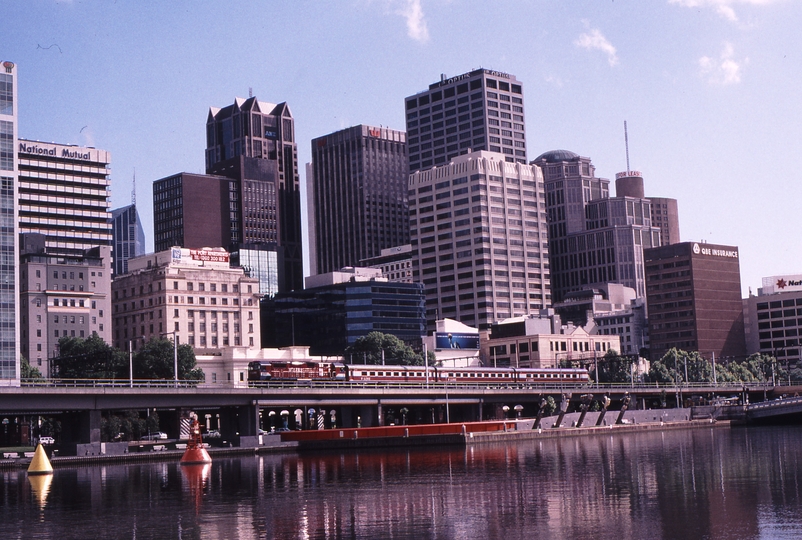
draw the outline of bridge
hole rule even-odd
[[[686,384],[681,386],[652,384],[563,384],[541,385],[513,384],[409,383],[325,381],[273,382],[255,387],[166,381],[84,380],[24,381],[23,387],[0,387],[0,445],[11,424],[34,424],[37,416],[57,417],[62,425],[61,442],[72,445],[100,445],[103,413],[127,410],[156,411],[167,426],[164,430],[173,438],[179,438],[181,421],[188,411],[196,412],[202,422],[206,419],[208,427],[219,430],[226,440],[245,445],[253,443],[261,429],[285,427],[300,429],[379,426],[404,422],[414,424],[479,421],[516,415],[536,417],[542,399],[551,396],[561,409],[578,408],[582,396],[590,394],[597,400],[606,395],[612,400],[611,410],[617,409],[626,394],[633,398],[630,409],[675,407],[707,402],[720,398],[736,399],[742,403],[753,403],[800,391],[801,387],[778,387],[762,384]],[[763,414],[763,409],[756,408],[754,414]],[[802,412],[802,401],[796,404]]]

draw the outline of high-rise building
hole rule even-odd
[[[13,62],[3,61],[0,70],[0,215],[3,219],[0,223],[0,297],[0,385],[19,385],[19,367],[20,349],[18,288],[19,280],[17,255],[18,251],[18,207],[17,202],[18,168],[16,151],[17,143],[17,67]]]
[[[676,199],[656,197],[646,197],[644,193],[644,186],[643,177],[640,171],[630,170],[616,173],[616,196],[642,199],[647,198],[650,202],[652,226],[660,228],[660,245],[668,245],[680,242],[678,207]]]
[[[58,355],[58,341],[64,337],[87,338],[95,333],[109,344],[112,336],[111,321],[111,246],[99,246],[89,249],[81,256],[63,255],[53,256],[47,253],[45,235],[37,233],[25,233],[20,235],[21,313],[21,352],[44,376],[57,376],[51,370],[50,360]]]
[[[609,198],[609,180],[595,177],[595,170],[589,158],[564,150],[556,150],[542,154],[531,163],[542,169],[545,185],[549,222],[549,249],[551,265],[551,283],[555,302],[561,302],[569,292],[597,288],[606,288],[606,283],[619,283],[635,290],[639,299],[646,296],[643,266],[643,250],[660,244],[660,230],[652,225],[650,202],[643,195],[642,177],[627,176],[616,188],[625,194]]]
[[[313,215],[309,228],[311,241],[314,245],[315,260],[311,261],[312,275],[332,272],[348,266],[357,266],[361,260],[379,255],[382,249],[409,243],[407,191],[406,133],[387,128],[359,125],[312,140],[313,176],[307,177],[308,189],[312,191],[313,203],[308,212]]]
[[[646,276],[649,323],[650,356],[652,361],[659,359],[672,348],[698,352],[709,357],[714,352],[716,357],[743,357],[746,353],[744,333],[744,319],[739,266],[738,247],[690,242],[684,242],[650,249],[644,251]]]
[[[46,250],[49,255],[82,256],[87,250],[97,246],[110,246],[112,242],[112,230],[110,208],[110,155],[108,151],[62,144],[40,142],[20,139],[18,147],[19,171],[18,191],[19,205],[19,232],[43,233],[46,238]]]
[[[436,319],[448,318],[485,330],[495,321],[528,314],[551,305],[547,227],[543,178],[539,168],[524,164],[507,162],[504,154],[481,151],[455,157],[449,164],[412,174],[409,180],[410,227],[414,281],[424,283],[428,331],[434,330]]]
[[[456,156],[472,151],[484,150],[502,153],[506,162],[526,163],[526,152],[524,120],[523,85],[513,75],[485,69],[478,69],[449,79],[443,74],[440,81],[429,85],[429,89],[406,98],[405,104],[409,165],[410,173],[445,164]]]
[[[154,181],[153,188],[154,250],[158,253],[176,246],[197,249],[217,247],[227,247],[230,243],[230,235],[228,231],[229,185],[230,179],[220,176],[193,174],[183,172]]]
[[[668,245],[680,242],[680,237],[678,207],[677,200],[672,198],[652,197],[648,197],[651,204],[651,209],[652,225],[656,227],[660,228],[661,245]]]
[[[800,342],[802,334],[802,274],[787,274],[763,278],[756,297],[750,290],[749,298],[743,299],[744,326],[747,354],[760,353],[773,356],[789,370],[802,367],[800,359]]]
[[[129,259],[139,256],[144,255],[146,250],[144,230],[135,203],[127,206],[113,210],[111,214],[112,222],[113,252],[113,275],[117,275],[127,273],[128,269],[127,263]]]
[[[300,186],[293,118],[288,105],[263,102],[253,97],[247,99],[237,98],[233,104],[223,108],[210,108],[207,125],[206,173],[229,177],[228,191],[222,216],[224,229],[228,232],[230,243],[226,247],[233,252],[239,250],[243,244],[281,252],[275,259],[281,266],[278,270],[280,291],[303,289]]]

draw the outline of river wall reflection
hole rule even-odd
[[[32,484],[23,471],[3,472],[0,494],[0,538],[72,537],[275,538],[626,538],[794,538],[802,535],[800,504],[800,454],[802,450],[802,428],[708,429],[622,434],[443,449],[394,450],[379,452],[271,455],[219,460],[193,471],[174,463],[58,468],[48,486]]]

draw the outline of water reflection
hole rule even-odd
[[[518,444],[441,449],[299,455],[277,455],[219,460],[194,470],[171,463],[56,469],[49,486],[35,486],[22,471],[3,472],[0,493],[0,538],[65,536],[211,538],[506,538],[793,538],[802,535],[800,504],[800,460],[802,428],[763,428],[759,429],[713,429],[530,441]]]

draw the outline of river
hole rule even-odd
[[[491,539],[678,538],[687,539],[802,538],[802,427],[714,428],[638,432],[450,448],[269,455],[216,459],[211,465],[189,469],[174,462],[70,467],[57,467],[52,477],[29,478],[24,471],[0,471],[0,538],[178,538],[379,539]]]

